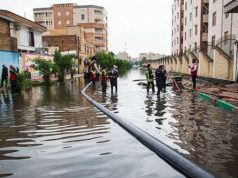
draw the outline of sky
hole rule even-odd
[[[138,57],[140,53],[144,53],[151,52],[163,54],[170,54],[171,50],[171,10],[172,0],[0,0],[0,9],[5,9],[13,12],[19,15],[24,16],[29,19],[33,20],[33,8],[49,7],[53,4],[58,3],[76,3],[80,5],[94,5],[103,6],[106,10],[108,14],[108,32],[109,50],[116,54],[121,51],[126,51],[130,56],[134,57]]]

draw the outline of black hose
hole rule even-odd
[[[130,124],[122,119],[118,116],[94,100],[86,94],[85,93],[86,89],[90,86],[90,82],[81,92],[81,93],[87,100],[101,111],[110,118],[117,123],[129,133],[148,148],[151,150],[164,160],[174,168],[180,172],[187,177],[192,178],[215,178],[215,176],[210,173],[189,160],[171,148],[152,136],[140,129],[135,126]]]

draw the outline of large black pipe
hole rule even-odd
[[[90,82],[81,92],[81,93],[87,100],[101,111],[110,118],[117,123],[128,132],[132,135],[139,141],[143,144],[148,148],[154,152],[160,157],[177,170],[187,177],[194,178],[215,178],[215,176],[210,173],[189,160],[175,151],[171,148],[152,136],[140,129],[135,126],[128,123],[112,112],[94,100],[85,93],[86,89],[90,86]]]

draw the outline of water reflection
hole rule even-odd
[[[139,127],[152,135],[180,152],[197,163],[213,172],[221,177],[230,178],[238,177],[238,171],[236,167],[238,164],[238,124],[237,115],[234,113],[229,113],[216,108],[212,103],[203,101],[193,93],[188,91],[176,92],[168,87],[166,93],[162,93],[160,97],[151,94],[147,95],[145,88],[138,86],[136,82],[132,82],[132,80],[144,78],[144,72],[134,70],[125,78],[118,80],[119,89],[117,103],[108,100],[109,94],[103,99],[99,102],[101,102],[110,109],[117,108],[117,112],[121,117]],[[95,95],[94,99],[98,99]]]
[[[108,177],[113,178],[126,177],[130,178],[139,177],[166,177],[170,178],[177,177],[183,177],[163,161],[109,119],[102,113],[92,106],[81,96],[80,91],[85,84],[83,79],[71,82],[60,85],[56,85],[49,87],[38,87],[19,95],[13,95],[6,91],[1,92],[0,99],[0,177],[8,176],[13,177],[41,177],[80,177],[91,178]],[[99,98],[110,104],[111,109],[118,113],[119,102],[120,102],[118,95],[108,95],[104,100],[101,93],[90,89],[89,94],[94,95],[96,92]],[[158,167],[163,170],[158,172]]]

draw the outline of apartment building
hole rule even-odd
[[[233,46],[235,41],[234,41],[238,36],[237,30],[238,20],[238,14],[229,13],[225,13],[224,5],[224,0],[210,0],[209,3],[209,30],[208,37],[209,43],[212,47],[216,46],[220,48],[226,53],[233,58],[234,54],[234,50]]]
[[[86,37],[87,41],[95,45],[97,51],[108,51],[108,42],[107,35],[108,37],[107,26],[107,15],[106,11],[103,7],[91,5],[84,5],[80,6],[76,4],[72,3],[68,3],[66,4],[53,4],[52,7],[46,8],[37,8],[33,9],[34,13],[34,20],[39,23],[47,27],[49,31],[56,29],[64,29],[71,26],[80,26],[85,29]]]
[[[171,51],[173,55],[179,54],[182,51],[183,47],[183,32],[184,24],[183,26],[184,13],[184,9],[183,4],[184,6],[184,0],[174,0],[172,7],[172,45],[172,51]]]

